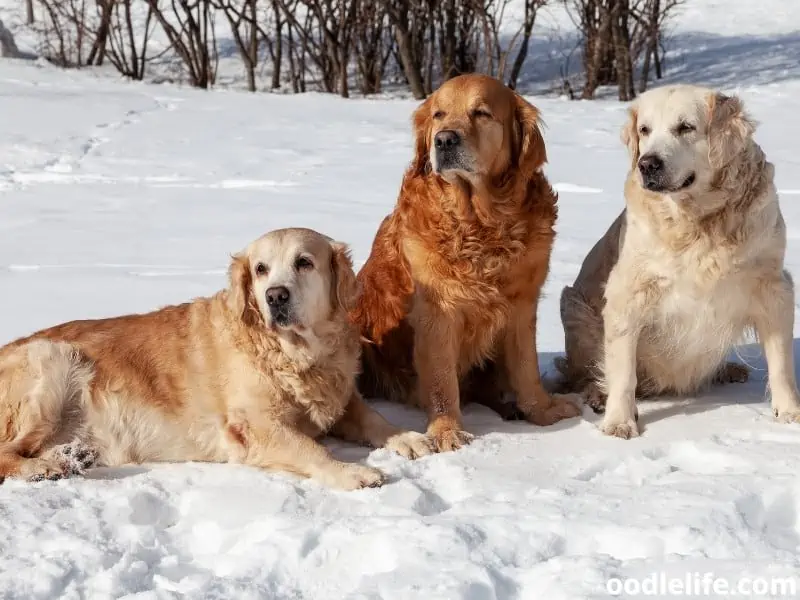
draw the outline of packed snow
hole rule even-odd
[[[503,422],[486,408],[471,406],[465,410],[466,427],[479,437],[466,449],[410,462],[389,453],[329,441],[336,455],[382,468],[391,478],[384,488],[339,493],[291,476],[231,465],[163,464],[91,470],[86,478],[36,483],[7,480],[0,486],[0,599],[298,598],[567,600],[609,597],[612,581],[653,576],[684,579],[709,572],[733,585],[744,578],[765,582],[800,576],[800,426],[773,423],[765,390],[765,362],[757,345],[739,347],[736,356],[756,369],[750,383],[719,388],[695,398],[674,398],[640,403],[643,437],[628,442],[601,436],[593,413],[546,428]],[[311,227],[350,244],[358,267],[367,256],[378,222],[393,207],[402,173],[411,156],[410,100],[345,100],[318,94],[279,96],[127,83],[89,73],[63,72],[40,63],[0,60],[0,290],[0,343],[62,321],[139,312],[209,294],[224,286],[228,257],[267,230],[291,225]],[[720,85],[740,93],[760,126],[756,137],[773,163],[789,236],[787,265],[800,281],[800,117],[797,109],[800,92],[800,8],[781,0],[756,3],[691,0],[674,35],[688,41],[668,77]],[[539,346],[542,369],[552,372],[552,358],[564,350],[557,295],[575,277],[585,254],[622,208],[622,186],[628,159],[618,136],[626,106],[612,101],[575,102],[549,97],[530,97],[544,114],[549,158],[547,173],[559,193],[558,233],[546,295],[539,308]],[[404,407],[377,401],[376,407],[394,422],[423,432],[424,415]],[[763,596],[739,591],[739,597],[780,597],[788,588],[772,585]]]

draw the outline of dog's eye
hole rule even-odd
[[[257,275],[264,275],[268,272],[267,266],[263,263],[258,263],[255,270]]]
[[[472,114],[474,119],[475,118],[491,118],[491,113],[484,109],[475,109]]]
[[[650,131],[649,127],[642,125],[639,129],[639,133],[641,136],[645,136],[649,135]]]
[[[442,119],[445,115],[445,113],[443,111],[439,110],[433,114],[433,118],[434,120],[438,120]]]
[[[304,257],[298,257],[295,262],[295,268],[298,270],[310,269],[313,268],[313,263],[308,259]]]
[[[696,128],[693,125],[683,122],[677,126],[676,130],[679,135],[686,134],[695,131]]]

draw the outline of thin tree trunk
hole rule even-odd
[[[652,49],[649,44],[645,52],[640,78],[639,90],[638,90],[640,94],[646,91],[648,82],[651,63]]]
[[[660,80],[663,76],[662,71],[661,55],[658,51],[657,45],[653,53],[655,70],[656,74],[656,78]]]
[[[276,24],[276,36],[275,40],[272,77],[271,85],[271,89],[275,90],[280,88],[282,64],[283,46],[282,32],[283,26],[283,22],[281,19],[280,11],[277,2],[273,0],[272,5],[274,15]]]
[[[401,25],[398,21],[395,25],[395,37],[398,47],[398,52],[401,60],[402,66],[413,95],[417,99],[424,99],[426,95],[419,66],[414,59],[411,48],[411,44],[410,33],[406,25]]]
[[[97,4],[101,12],[101,19],[94,43],[87,58],[87,65],[102,65],[104,59],[109,32],[113,14],[113,6],[109,0],[98,0]]]
[[[533,4],[535,0],[525,0],[525,10],[524,25],[521,43],[511,70],[508,81],[508,86],[512,89],[516,89],[519,77],[523,66],[528,54],[529,44],[535,22],[535,8]]]

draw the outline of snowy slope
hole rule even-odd
[[[337,455],[384,468],[392,478],[385,488],[340,494],[294,478],[228,465],[160,465],[96,470],[86,479],[31,484],[9,481],[0,486],[0,599],[210,598],[518,599],[545,600],[606,598],[608,579],[710,572],[733,583],[744,577],[782,577],[800,573],[800,427],[773,424],[764,391],[764,360],[757,347],[743,347],[738,355],[757,369],[751,383],[720,389],[696,399],[667,399],[641,404],[644,437],[629,442],[601,437],[593,413],[549,428],[505,423],[479,406],[466,409],[466,426],[480,437],[463,451],[409,462],[388,454],[330,442]],[[410,101],[346,101],[314,94],[291,97],[187,90],[125,83],[33,65],[0,61],[0,343],[56,322],[148,310],[222,288],[229,255],[266,230],[289,225],[310,226],[351,244],[358,264],[366,258],[375,228],[394,202],[402,172],[411,155]],[[560,288],[576,276],[583,256],[620,210],[627,157],[617,136],[626,108],[615,102],[572,102],[534,97],[547,122],[548,174],[560,193],[558,235],[547,292],[539,311],[541,360],[544,370],[564,347],[557,302]],[[740,92],[761,126],[756,136],[773,162],[789,233],[788,267],[800,278],[800,118],[797,111],[800,79],[789,45],[754,51],[761,67],[780,56],[796,70],[772,74],[773,85],[747,80]],[[422,431],[425,419],[415,411],[383,403],[377,407],[393,421]],[[775,36],[792,36],[785,19],[800,20],[800,9],[787,9],[783,19],[773,17]],[[707,0],[705,17],[725,14],[732,3]]]

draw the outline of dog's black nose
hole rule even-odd
[[[444,130],[437,133],[434,138],[435,147],[440,150],[454,148],[460,144],[461,138],[457,132],[450,130]]]
[[[645,176],[652,176],[660,172],[664,166],[663,160],[655,154],[646,154],[641,157],[638,163],[639,171]]]
[[[282,286],[270,287],[266,292],[267,304],[272,308],[278,308],[287,304],[290,297],[290,292],[286,287]]]

